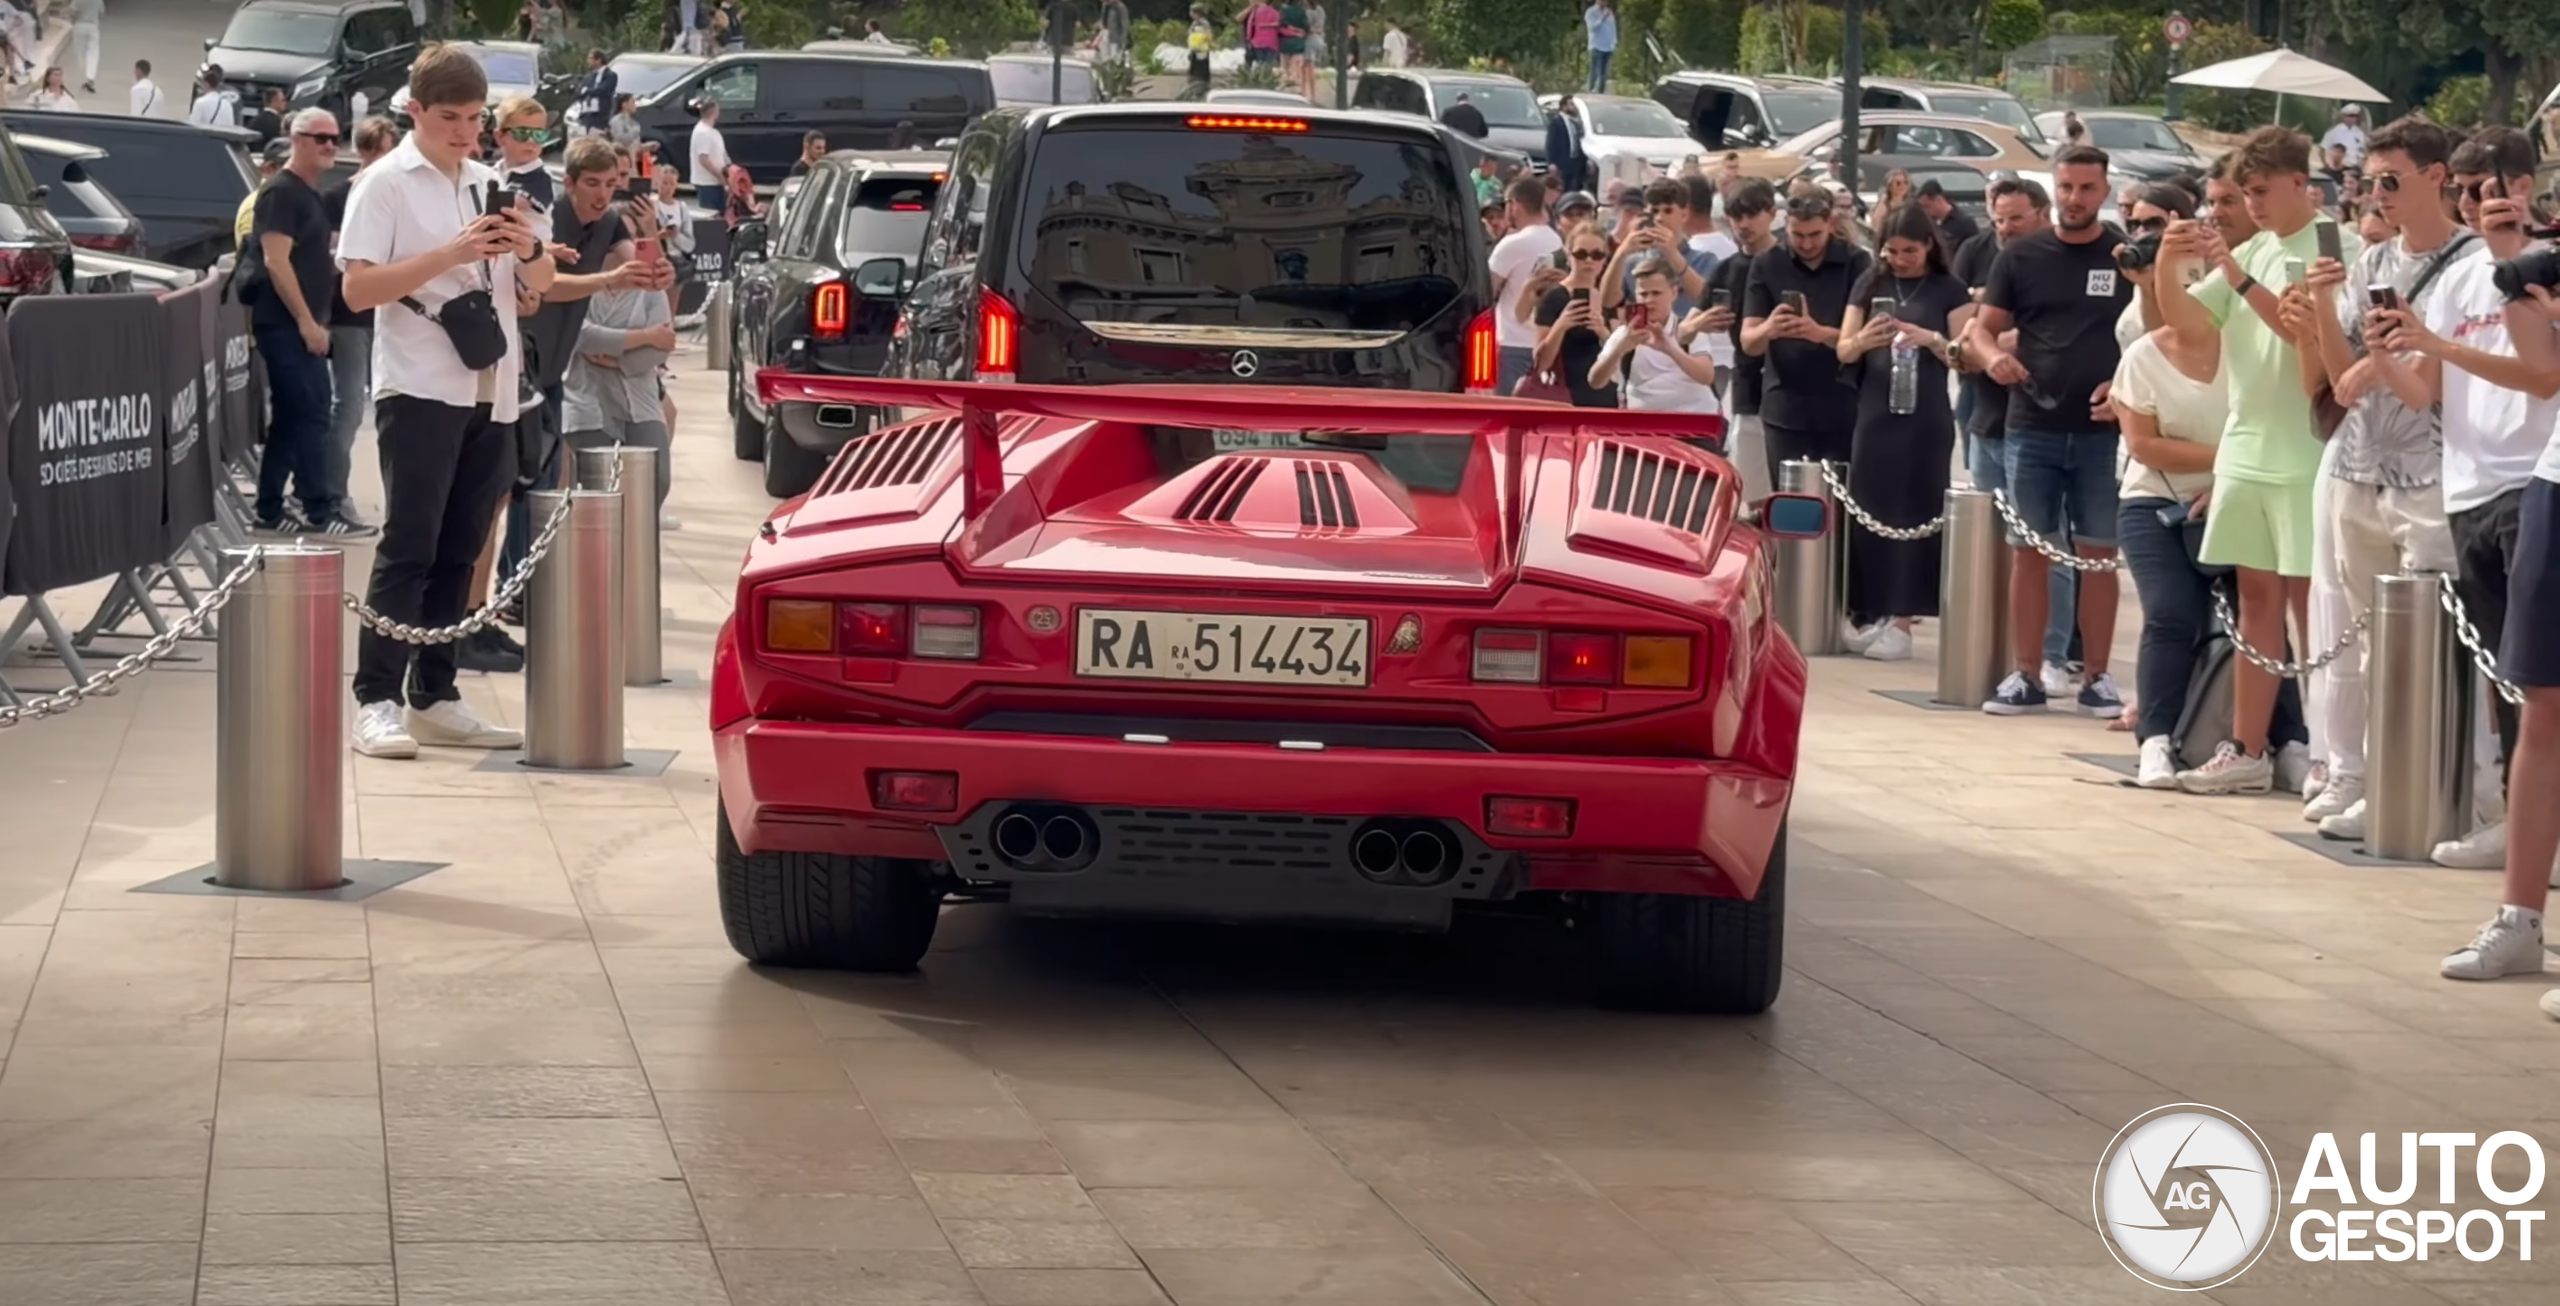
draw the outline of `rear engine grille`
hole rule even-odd
[[[1128,869],[1247,867],[1298,870],[1329,870],[1337,864],[1355,821],[1344,817],[1100,808],[1093,811],[1097,822],[1106,831],[1113,862]]]
[[[1337,463],[1311,467],[1301,463],[1295,472],[1302,527],[1356,528],[1360,525],[1346,474]]]
[[[1639,518],[1695,533],[1703,533],[1713,498],[1714,477],[1699,467],[1620,442],[1602,442],[1600,449],[1590,507]]]
[[[1269,460],[1258,458],[1232,458],[1224,460],[1187,495],[1172,516],[1179,521],[1224,524],[1232,521],[1250,489],[1267,468]]]
[[[954,418],[900,427],[850,440],[816,490],[816,495],[922,483],[956,441],[959,424]]]

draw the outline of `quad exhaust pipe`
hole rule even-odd
[[[1023,870],[1046,871],[1075,871],[1090,865],[1099,849],[1099,836],[1090,818],[1075,809],[1026,805],[1013,808],[997,818],[989,834],[996,853],[1006,864]]]
[[[1379,884],[1428,887],[1444,883],[1454,875],[1460,855],[1457,845],[1441,822],[1425,820],[1383,820],[1370,822],[1355,833],[1350,849],[1354,870],[1364,878]]]

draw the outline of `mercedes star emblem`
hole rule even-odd
[[[1238,350],[1231,357],[1231,370],[1237,378],[1250,379],[1259,372],[1259,357],[1252,350]]]

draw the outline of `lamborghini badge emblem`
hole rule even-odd
[[[1418,651],[1421,643],[1421,624],[1418,615],[1409,613],[1402,616],[1384,652],[1391,655],[1408,655]]]

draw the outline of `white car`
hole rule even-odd
[[[1572,97],[1575,117],[1580,126],[1584,155],[1592,162],[1594,174],[1590,184],[1593,190],[1613,177],[1640,182],[1653,175],[1674,173],[1688,160],[1705,152],[1676,115],[1653,100],[1634,97],[1575,93]],[[1565,96],[1540,96],[1540,107],[1552,115]]]
[[[487,105],[493,109],[512,95],[537,96],[540,84],[539,66],[541,47],[530,43],[507,41],[468,41],[452,43],[481,65],[488,84]],[[386,111],[397,121],[406,121],[409,110],[409,88],[404,82],[394,93]]]

